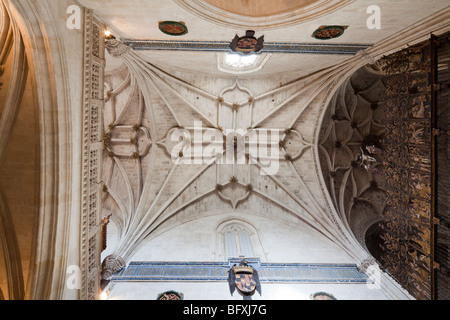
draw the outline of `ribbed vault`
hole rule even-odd
[[[377,125],[377,103],[383,87],[376,72],[362,67],[373,63],[401,39],[395,36],[361,53],[344,63],[300,78],[291,73],[268,82],[263,79],[231,79],[176,71],[155,66],[148,59],[117,40],[107,40],[107,47],[110,55],[122,60],[122,66],[109,72],[106,77],[105,136],[104,189],[104,213],[109,213],[117,226],[118,241],[111,252],[112,261],[105,259],[104,271],[119,270],[149,241],[165,231],[214,211],[234,210],[258,212],[263,206],[273,219],[285,219],[293,224],[300,223],[322,239],[344,252],[364,270],[375,263],[364,244],[365,231],[379,219],[380,209],[377,204],[383,200],[382,180],[371,173],[351,174],[358,169],[351,166],[359,144],[367,142],[367,137],[379,135],[382,128]],[[222,165],[215,162],[226,154],[214,153],[188,165],[183,165],[189,151],[203,146],[196,133],[200,128],[200,136],[207,130],[213,135],[221,135],[228,129],[247,129],[275,131],[280,135],[270,143],[277,146],[276,158],[280,168],[273,174],[267,174],[261,158],[253,159],[248,154],[243,164]],[[389,276],[382,274],[384,287],[388,295],[405,294]],[[416,28],[423,29],[426,22],[410,29],[400,41],[419,40]],[[171,136],[178,129],[186,133],[181,140],[172,141]],[[326,189],[330,181],[341,181],[337,188]],[[323,150],[324,141],[334,143],[334,147]],[[174,145],[181,142],[182,148],[173,155]],[[330,112],[331,108],[335,114],[332,121]],[[344,173],[342,181],[336,176]]]
[[[280,86],[270,88],[261,81],[249,89],[244,81],[203,77],[174,73],[161,70],[117,41],[110,41],[108,45],[111,54],[122,58],[125,65],[108,73],[107,77],[107,92],[105,114],[105,135],[104,140],[108,156],[105,161],[105,206],[120,229],[121,239],[116,254],[127,260],[147,241],[159,232],[189,219],[205,206],[215,209],[248,210],[268,206],[274,217],[284,217],[292,222],[306,224],[322,238],[353,256],[357,251],[349,248],[351,242],[335,218],[331,216],[323,199],[315,195],[321,190],[315,175],[312,143],[314,128],[306,123],[318,116],[316,111],[308,106],[318,93],[315,84],[323,81],[322,88],[332,81],[328,79],[328,72],[319,73],[314,80],[308,79],[282,78]],[[228,129],[247,131],[253,129],[260,135],[265,130],[271,133],[268,142],[268,154],[253,158],[254,154],[247,152],[243,164],[217,164],[215,160],[228,156],[223,153],[214,153],[202,159],[193,157],[191,164],[185,164],[188,150],[198,148],[198,144],[205,148],[201,139],[206,131],[214,135],[223,136]],[[174,130],[184,130],[187,137],[182,148],[173,155],[176,142],[171,141]],[[235,144],[248,147],[251,143],[239,136]],[[275,168],[264,165],[269,160],[276,164]],[[200,130],[200,141],[195,132]]]
[[[363,272],[376,263],[364,245],[364,237],[378,232],[369,227],[378,219],[383,199],[383,181],[375,172],[364,172],[352,165],[358,145],[376,141],[367,139],[382,133],[377,123],[379,110],[374,107],[381,98],[376,94],[382,87],[377,74],[363,67],[405,47],[429,38],[430,33],[440,33],[449,29],[449,7],[439,4],[437,13],[417,11],[398,26],[392,21],[375,36],[366,29],[354,36],[358,43],[369,37],[374,46],[350,58],[326,59],[313,68],[302,58],[301,76],[292,72],[274,73],[269,82],[262,78],[221,78],[219,71],[209,75],[178,71],[154,64],[150,55],[139,54],[119,41],[106,41],[109,53],[121,61],[122,66],[107,73],[103,80],[103,21],[116,22],[125,6],[119,1],[90,1],[2,0],[18,25],[13,33],[5,16],[1,18],[1,65],[14,36],[17,60],[13,79],[16,83],[8,94],[0,125],[0,161],[11,132],[27,68],[33,80],[33,93],[38,97],[36,112],[39,130],[39,213],[35,230],[39,236],[32,247],[33,261],[27,293],[22,284],[16,239],[11,226],[11,215],[2,196],[0,234],[9,265],[10,296],[42,299],[97,298],[100,266],[100,249],[97,241],[102,225],[99,217],[112,219],[119,232],[111,256],[104,260],[103,270],[104,280],[131,260],[136,252],[155,237],[181,224],[215,212],[205,213],[204,207],[243,213],[259,212],[267,218],[305,227],[316,236],[348,255]],[[189,11],[192,15],[214,23],[217,29],[191,24],[190,39],[229,41],[237,29],[251,28],[268,30],[297,25],[302,32],[290,32],[304,41],[311,41],[311,32],[323,23],[316,25],[315,20],[337,9],[345,11],[343,17],[352,17],[354,1],[340,1],[327,7],[267,21],[242,19],[224,21],[220,11],[206,14],[201,9],[205,2],[175,0],[175,6],[165,5],[165,13]],[[197,163],[185,165],[189,150],[206,147],[195,136],[200,126],[202,135],[208,130],[211,136],[222,136],[227,129],[237,129],[275,132],[269,144],[275,152],[254,158],[248,155],[243,164],[223,165],[215,163],[224,153],[212,152]],[[160,12],[149,5],[142,10],[142,0],[127,5],[129,15],[142,18],[124,26],[110,26],[126,35],[153,39],[161,35],[157,25]],[[82,8],[83,30],[66,29],[67,6],[96,6],[98,18],[88,8]],[[382,273],[381,284],[388,298],[411,298],[388,274]],[[68,289],[69,266],[79,266],[81,289]],[[178,129],[186,134],[183,140],[172,141],[171,136]],[[277,172],[268,172],[267,159],[278,163]],[[284,30],[273,34],[273,41],[283,38]],[[183,148],[174,155],[170,153],[180,141]],[[195,54],[196,59],[183,61],[200,61],[208,55]],[[102,120],[104,135],[96,134]],[[105,81],[105,109],[101,97]],[[246,141],[237,137],[236,149]],[[96,201],[101,190],[104,202]],[[97,156],[102,146],[105,158]],[[300,22],[308,24],[308,33]]]
[[[365,246],[365,234],[370,227],[381,220],[384,208],[386,195],[383,187],[385,183],[384,178],[380,173],[383,166],[383,153],[380,142],[384,133],[384,125],[379,121],[384,114],[384,109],[378,104],[386,99],[386,89],[382,81],[383,75],[368,67],[363,67],[348,79],[340,88],[333,98],[327,111],[322,129],[319,149],[322,161],[322,168],[327,186],[333,200],[333,204],[339,212],[341,218],[346,222],[361,244]],[[361,156],[374,158],[379,162],[366,166],[362,165]],[[373,145],[378,149],[372,150]]]

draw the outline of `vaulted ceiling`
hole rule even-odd
[[[450,8],[447,0],[382,0],[375,3],[380,10],[380,30],[368,27],[373,8],[371,0],[316,1],[264,0],[221,1],[217,0],[76,0],[57,1],[4,0],[20,30],[14,32],[14,43],[20,50],[14,51],[20,63],[14,67],[17,82],[24,69],[24,48],[31,68],[29,86],[36,90],[40,99],[25,95],[23,103],[36,106],[39,136],[30,125],[26,132],[28,138],[40,137],[40,177],[45,178],[38,189],[41,202],[35,267],[40,270],[31,284],[35,296],[61,297],[67,288],[64,276],[68,263],[82,261],[84,291],[93,290],[97,275],[96,254],[99,220],[111,214],[117,238],[111,253],[119,255],[111,264],[129,260],[149,240],[184,223],[222,212],[226,214],[259,215],[265,219],[281,221],[323,240],[337,248],[364,270],[374,260],[361,244],[365,226],[377,218],[371,204],[378,201],[373,182],[376,178],[349,170],[351,177],[335,175],[341,164],[347,165],[351,157],[352,143],[360,143],[358,133],[376,132],[377,114],[370,112],[368,105],[379,98],[354,92],[376,89],[380,82],[365,66],[408,45],[429,39],[431,33],[450,29]],[[204,147],[195,136],[199,129],[220,137],[228,129],[249,129],[270,131],[269,147],[276,170],[266,175],[265,154],[254,160],[250,153],[245,156],[245,164],[222,165],[215,162],[223,153],[212,152],[198,163],[185,165],[189,148]],[[229,41],[251,29],[265,38],[264,56],[267,62],[252,73],[226,72],[219,68],[220,60],[229,50]],[[84,32],[66,28],[67,5],[75,3],[94,10],[95,24],[90,11],[86,11]],[[23,206],[22,184],[14,169],[7,174],[16,185],[5,192],[20,196],[13,199],[29,216],[31,211]],[[321,40],[312,35],[321,26],[340,26],[344,33],[336,38]],[[188,28],[184,35],[170,36],[159,29],[162,21],[175,21]],[[101,20],[119,41],[106,40],[108,50],[105,75],[102,64],[104,39],[97,20]],[[183,150],[173,153],[175,141],[170,136],[177,130],[184,131]],[[14,114],[3,112],[3,126],[12,131]],[[18,111],[19,92],[9,90],[15,97],[4,106]],[[12,44],[11,29],[3,27],[0,42]],[[346,121],[330,118],[331,112],[347,114]],[[20,260],[15,249],[10,260],[20,269]],[[33,152],[21,160],[39,161]],[[2,6],[1,25],[9,24]],[[364,205],[351,203],[352,197],[362,198]],[[0,66],[0,72],[9,77],[9,69]],[[81,251],[74,239],[81,238]],[[367,215],[353,215],[355,209]],[[9,134],[0,139],[7,143]]]
[[[365,246],[365,235],[368,228],[376,222],[382,220],[382,213],[386,205],[386,196],[383,187],[385,183],[384,178],[378,170],[368,170],[360,166],[357,159],[365,145],[374,143],[375,137],[381,137],[384,132],[384,125],[380,120],[386,111],[377,105],[386,99],[386,89],[382,79],[383,74],[371,68],[363,67],[344,83],[333,98],[324,118],[319,147],[322,161],[322,167],[326,182],[334,203],[343,220],[348,221],[350,227],[360,243]]]
[[[322,168],[318,156],[320,126],[334,91],[343,84],[340,99],[345,103],[334,111],[348,112],[368,125],[360,130],[372,130],[373,116],[367,109],[367,103],[352,96],[352,90],[364,90],[363,83],[355,84],[346,80],[363,66],[373,61],[369,52],[378,57],[389,49],[396,48],[425,31],[428,35],[432,26],[430,20],[422,25],[420,21],[446,7],[446,1],[377,1],[381,14],[381,29],[369,29],[367,23],[371,1],[307,1],[301,2],[279,1],[280,7],[259,7],[249,12],[248,1],[240,2],[240,6],[230,7],[234,2],[168,0],[98,1],[82,0],[82,4],[92,9],[105,23],[117,39],[107,41],[108,52],[106,82],[105,111],[104,210],[112,214],[118,228],[119,241],[114,253],[128,261],[145,242],[178,224],[218,211],[239,210],[308,227],[311,232],[346,252],[360,263],[369,253],[357,242],[364,237],[362,229],[377,216],[351,220],[351,209],[341,205],[342,199],[364,193],[372,178],[352,178],[356,189],[348,193],[343,182],[340,194],[330,196],[323,181],[322,171],[328,176],[346,155],[338,155]],[[274,158],[280,164],[275,173],[266,175],[261,158],[250,164],[251,156],[247,155],[245,164],[225,166],[216,163],[218,152],[191,165],[183,165],[187,150],[200,144],[194,131],[206,129],[219,136],[227,129],[263,129],[278,133],[270,142],[278,152]],[[249,28],[255,30],[257,37],[264,35],[266,48],[272,48],[268,61],[261,70],[243,75],[222,72],[218,67],[218,57],[229,51],[228,43],[237,35],[244,35]],[[340,25],[346,30],[342,36],[325,41],[312,37],[315,30],[324,25]],[[158,26],[161,21],[180,21],[189,29],[187,34],[175,37],[162,33]],[[358,137],[347,134],[349,123],[340,123],[328,131],[325,138],[335,139],[341,136],[347,142],[358,143]],[[184,148],[174,155],[172,135],[176,129],[185,131]],[[376,76],[366,74],[370,81],[367,85],[377,87]],[[366,203],[378,200],[375,193]],[[369,102],[377,97],[367,97]]]
[[[158,68],[119,42],[111,40],[106,44],[111,54],[122,59],[125,65],[106,74],[105,141],[104,180],[104,211],[111,214],[119,229],[119,243],[115,253],[129,260],[140,246],[157,235],[181,223],[217,212],[234,211],[246,212],[284,221],[289,224],[307,226],[312,233],[339,247],[352,246],[341,231],[342,225],[329,216],[326,200],[317,194],[322,193],[318,178],[319,165],[315,160],[313,145],[316,130],[313,124],[319,112],[310,106],[317,90],[308,80],[279,77],[266,81],[259,79],[233,79],[180,73],[172,74]],[[213,148],[207,149],[220,139],[227,140],[227,130],[233,130],[240,135],[252,128],[260,140],[247,142],[238,135],[236,145],[237,150],[241,142],[246,145],[245,156],[229,161],[230,149],[222,149],[224,143],[220,142]],[[256,153],[249,152],[251,143],[258,148]],[[265,142],[267,150],[259,149]],[[325,74],[316,81],[326,80]],[[180,136],[184,137],[179,149]]]

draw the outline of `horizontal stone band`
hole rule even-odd
[[[234,264],[239,264],[239,260],[228,260],[228,262],[221,263],[197,262],[131,262],[129,266],[115,275],[111,281],[115,282],[156,281],[226,281],[228,278],[228,272]],[[356,265],[346,264],[297,264],[293,263],[289,264],[261,263],[258,260],[248,261],[257,271],[261,282],[281,282],[304,283],[367,283],[369,279],[366,275],[358,270]]]
[[[173,41],[151,40],[123,39],[122,42],[137,51],[148,50],[186,51],[199,51],[222,52],[230,51],[230,42],[218,41]],[[327,54],[350,55],[354,55],[358,52],[371,47],[373,45],[367,44],[317,44],[295,43],[269,43],[265,43],[262,53],[286,53],[309,54]]]

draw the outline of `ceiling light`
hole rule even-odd
[[[116,38],[112,35],[111,31],[106,29],[104,33],[106,39],[114,39]]]
[[[100,295],[100,299],[103,300],[108,300],[109,296],[107,292],[105,291],[103,291]]]

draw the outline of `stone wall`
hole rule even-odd
[[[115,285],[110,298],[112,300],[156,300],[159,294],[173,290],[183,294],[185,300],[229,300],[242,301],[243,297],[236,292],[231,296],[227,282],[217,283],[208,283],[202,282],[192,283],[174,282],[158,283],[120,283]],[[383,300],[387,299],[381,290],[372,290],[364,285],[354,284],[283,284],[271,283],[262,285],[262,296],[257,293],[251,298],[256,301],[261,300],[311,300],[313,295],[318,292],[325,292],[331,294],[338,300]]]
[[[300,225],[290,225],[285,222],[267,218],[253,212],[238,211],[225,213],[203,213],[202,217],[178,226],[157,236],[142,247],[131,259],[132,263],[143,262],[163,262],[164,267],[172,262],[201,263],[226,262],[227,258],[224,254],[225,243],[220,237],[217,229],[225,221],[233,220],[239,223],[247,223],[252,225],[258,237],[252,238],[252,245],[262,263],[291,263],[312,264],[316,263],[327,265],[352,264],[352,260],[318,237]],[[137,283],[130,281],[117,281],[113,280],[109,289],[111,299],[134,299],[155,300],[159,293],[172,290],[183,293],[185,300],[240,300],[243,298],[237,292],[231,297],[227,281],[191,281],[187,282],[175,281],[141,281]],[[358,283],[348,283],[342,278],[340,283],[322,283],[311,281],[310,283],[268,282],[262,282],[262,296],[256,293],[253,297],[254,300],[264,299],[273,300],[308,300],[312,294],[323,291],[332,294],[338,299],[348,300],[387,299],[383,291],[374,289],[374,284]],[[109,230],[110,247],[102,254],[106,256],[115,251],[114,246],[117,238],[116,227],[111,223]],[[259,247],[263,252],[258,252]]]

